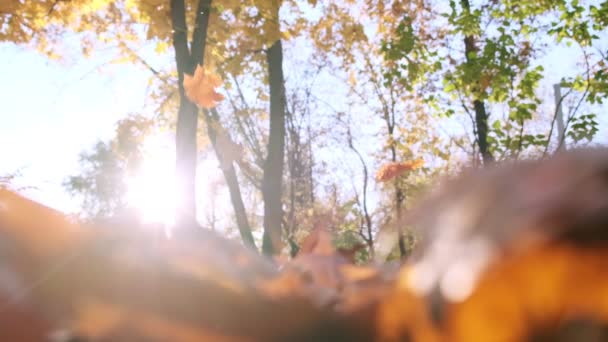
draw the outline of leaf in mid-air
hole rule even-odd
[[[394,162],[383,165],[380,169],[376,174],[376,180],[380,182],[384,182],[392,179],[404,173],[404,172],[414,170],[422,166],[424,162],[420,159],[412,162]]]
[[[198,65],[197,66],[194,75],[184,74],[184,79],[183,83],[186,95],[188,99],[200,107],[209,109],[210,108],[214,108],[218,103],[224,99],[224,96],[214,90],[221,85],[222,81],[218,76]]]

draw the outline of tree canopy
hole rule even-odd
[[[142,161],[141,142],[159,130],[174,131],[178,205],[177,219],[191,222],[206,216],[214,230],[222,220],[221,230],[230,237],[236,231],[244,244],[274,257],[295,253],[320,218],[331,218],[336,244],[368,246],[358,252],[360,262],[375,255],[378,248],[382,255],[407,257],[420,238],[410,228],[398,224],[418,197],[441,176],[451,176],[468,167],[482,167],[509,160],[545,158],[563,149],[598,144],[608,89],[606,35],[608,4],[604,1],[402,1],[348,0],[222,1],[39,0],[33,1],[4,1],[0,6],[0,41],[31,47],[52,59],[61,59],[76,46],[83,56],[94,59],[100,51],[112,50],[115,63],[138,64],[150,71],[151,105],[117,123],[115,136],[88,149],[83,148],[80,173],[66,177],[65,188],[82,199],[84,217],[101,219],[113,216],[127,205],[128,176]],[[197,167],[211,156],[223,178],[211,192],[198,192]],[[548,70],[546,65],[559,61],[563,52],[574,62],[560,70]],[[215,198],[205,207],[196,206],[204,196]],[[219,211],[215,197],[232,209]]]
[[[605,134],[608,87],[608,1],[597,0],[447,0],[169,0],[7,0],[0,2],[0,43],[29,47],[53,61],[64,60],[76,50],[79,57],[96,59],[102,51],[112,53],[114,62],[149,70],[150,104],[116,122],[114,135],[82,149],[79,172],[65,177],[64,188],[83,203],[78,219],[69,218],[13,193],[15,174],[0,175],[0,246],[9,246],[0,265],[0,340],[16,340],[26,329],[12,322],[22,314],[35,338],[67,325],[72,332],[100,340],[169,339],[179,341],[220,340],[330,340],[426,341],[521,340],[559,333],[546,327],[564,327],[564,318],[591,321],[606,336],[606,195]],[[148,142],[169,131],[171,153],[150,163],[159,150]],[[144,222],[140,201],[148,203],[158,197],[146,210],[160,214],[167,222]],[[167,165],[176,172],[155,172]],[[164,190],[151,196],[151,187]]]

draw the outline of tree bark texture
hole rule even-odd
[[[272,255],[280,252],[282,245],[281,239],[283,213],[282,206],[282,180],[284,163],[285,129],[285,94],[282,64],[283,57],[281,40],[277,40],[267,52],[270,95],[270,130],[267,151],[267,157],[264,164],[264,172],[262,184],[262,190],[264,202],[264,219],[263,252],[267,255]]]
[[[494,162],[494,158],[491,152],[490,152],[487,138],[488,134],[488,115],[485,106],[485,101],[479,98],[475,98],[473,102],[475,113],[475,121],[478,147],[482,156],[483,162],[486,166]],[[474,36],[467,36],[464,38],[466,61],[470,64],[475,63],[475,59],[470,55],[478,51]],[[469,0],[461,0],[461,4],[465,12],[470,13],[470,5]],[[481,75],[476,75],[478,80],[481,78]]]
[[[218,142],[217,138],[218,134],[217,127],[221,130],[225,130],[221,125],[217,111],[213,108],[211,111],[203,110],[206,123],[208,135],[217,156],[220,161],[221,168],[229,190],[230,197],[235,214],[238,229],[243,242],[246,246],[257,249],[248,220],[244,203],[242,197],[238,180],[234,166],[233,161],[227,161],[223,160],[227,154],[222,151],[223,147]]]
[[[203,64],[211,0],[200,0],[197,10],[196,22],[190,49],[188,45],[188,30],[186,22],[186,12],[184,0],[171,0],[171,15],[173,34],[173,43],[178,73],[178,83],[180,99],[176,128],[176,172],[178,191],[178,209],[176,215],[177,222],[188,224],[196,221],[196,196],[195,187],[197,156],[197,141],[198,107],[186,98],[183,83],[184,73],[193,74],[197,64]]]

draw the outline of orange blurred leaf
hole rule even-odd
[[[376,174],[376,180],[380,182],[384,182],[390,180],[403,174],[404,172],[414,170],[422,166],[425,162],[421,159],[411,162],[392,162],[384,165],[380,168]]]
[[[524,341],[534,336],[556,333],[559,327],[571,320],[586,320],[608,326],[608,275],[605,271],[608,267],[608,250],[601,248],[582,248],[568,244],[548,244],[508,256],[499,260],[482,276],[476,289],[470,297],[463,302],[450,305],[447,310],[449,341],[469,341],[473,340],[494,341]]]
[[[326,255],[327,256],[336,254],[336,250],[333,245],[332,241],[332,237],[330,233],[324,227],[318,226],[305,238],[301,244],[301,247],[298,253],[298,257],[299,256],[306,254]]]
[[[0,188],[0,238],[5,237],[14,241],[26,253],[41,258],[47,258],[62,252],[67,248],[75,245],[83,239],[92,236],[91,232],[81,228],[62,213],[23,197],[5,188]]]
[[[193,75],[184,74],[183,84],[187,98],[194,103],[203,108],[214,108],[218,103],[224,99],[224,96],[216,92],[215,88],[220,87],[222,83],[221,79],[210,71],[205,69],[198,64]]]

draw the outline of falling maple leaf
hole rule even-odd
[[[187,98],[194,103],[203,108],[214,108],[218,103],[224,99],[224,96],[214,90],[223,83],[219,77],[210,71],[198,65],[197,66],[194,75],[184,74],[183,84]]]
[[[421,159],[411,162],[393,162],[383,165],[376,174],[376,180],[380,182],[384,182],[392,179],[404,173],[404,172],[414,170],[422,166],[425,162]]]
[[[244,148],[241,144],[235,143],[227,132],[222,128],[218,133],[216,144],[218,148],[218,157],[220,164],[223,169],[227,169],[231,166],[234,161],[238,162],[243,160],[244,152]]]

